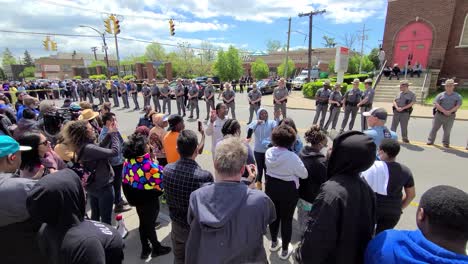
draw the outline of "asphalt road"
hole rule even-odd
[[[468,179],[466,175],[468,153],[465,149],[468,138],[468,121],[456,121],[452,130],[451,141],[452,148],[446,149],[441,147],[442,131],[439,131],[435,146],[426,146],[425,143],[433,120],[425,118],[411,118],[409,125],[409,137],[412,144],[402,144],[402,149],[398,161],[408,166],[412,171],[415,179],[416,197],[413,203],[403,212],[397,229],[416,229],[415,215],[420,196],[428,189],[437,185],[450,185],[455,186],[468,192]],[[131,231],[126,240],[125,263],[144,263],[139,259],[140,245],[138,234],[138,220],[135,210],[124,213],[126,223]],[[120,129],[124,136],[132,133],[142,113],[138,111],[125,110],[118,108],[113,110],[117,115]],[[310,110],[288,110],[287,114],[295,120],[301,138],[307,129],[311,125],[315,112]],[[170,226],[167,207],[162,204],[160,219],[163,224],[157,231],[158,236],[164,244],[171,245],[170,234]],[[236,114],[242,125],[242,136],[246,136],[246,130],[245,125],[248,120],[248,107],[245,93],[237,95]],[[197,162],[205,169],[213,171],[213,167],[210,150],[211,146],[211,138],[207,137],[204,153],[197,158]],[[172,254],[146,261],[150,263],[172,263],[173,259]],[[196,120],[185,119],[186,129],[198,130]],[[279,259],[276,253],[270,255],[267,249],[270,263],[286,263]],[[294,222],[295,227],[293,237],[293,243],[296,244],[300,238],[296,222]],[[204,119],[206,112],[204,101],[200,101],[200,118]],[[353,129],[360,129],[360,120],[359,115]],[[174,99],[172,105],[172,113],[176,113],[176,107]],[[266,236],[265,241],[265,247],[268,248],[270,242]],[[265,96],[263,100],[272,101],[271,96]],[[265,108],[272,114],[272,107]],[[341,123],[341,114],[338,127]],[[139,105],[143,105],[141,99]]]

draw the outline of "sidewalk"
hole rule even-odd
[[[288,98],[287,107],[290,109],[315,110],[315,100],[313,99],[304,98],[302,91],[292,91]],[[413,108],[412,117],[425,118],[433,118],[433,113],[432,115],[433,108],[432,106],[417,104],[415,104]],[[388,113],[391,117],[393,114],[392,103],[384,102],[374,102],[372,107],[381,107],[387,110]],[[456,114],[456,120],[468,121],[468,110],[458,110]],[[262,105],[269,106],[273,106],[272,100],[272,95],[264,95],[262,99]]]

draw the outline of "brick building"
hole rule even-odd
[[[403,69],[408,57],[413,57],[409,64],[413,65],[419,62],[425,69],[429,69],[440,78],[456,77],[458,81],[464,84],[468,84],[468,72],[466,68],[468,61],[468,0],[388,0],[387,14],[384,35],[383,46],[389,65],[398,63]]]

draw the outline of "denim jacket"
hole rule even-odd
[[[119,148],[118,155],[109,159],[110,164],[113,166],[115,166],[123,164],[125,159],[124,160],[122,149],[124,141],[119,131],[118,134],[120,143]],[[103,127],[98,138],[98,141],[101,142],[103,141],[108,132],[108,128],[105,126],[103,126]]]

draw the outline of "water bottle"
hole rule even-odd
[[[116,221],[117,223],[116,228],[118,232],[122,237],[122,238],[126,238],[126,237],[128,234],[129,233],[128,230],[125,225],[124,220],[121,214],[117,214],[119,215],[116,215]]]

